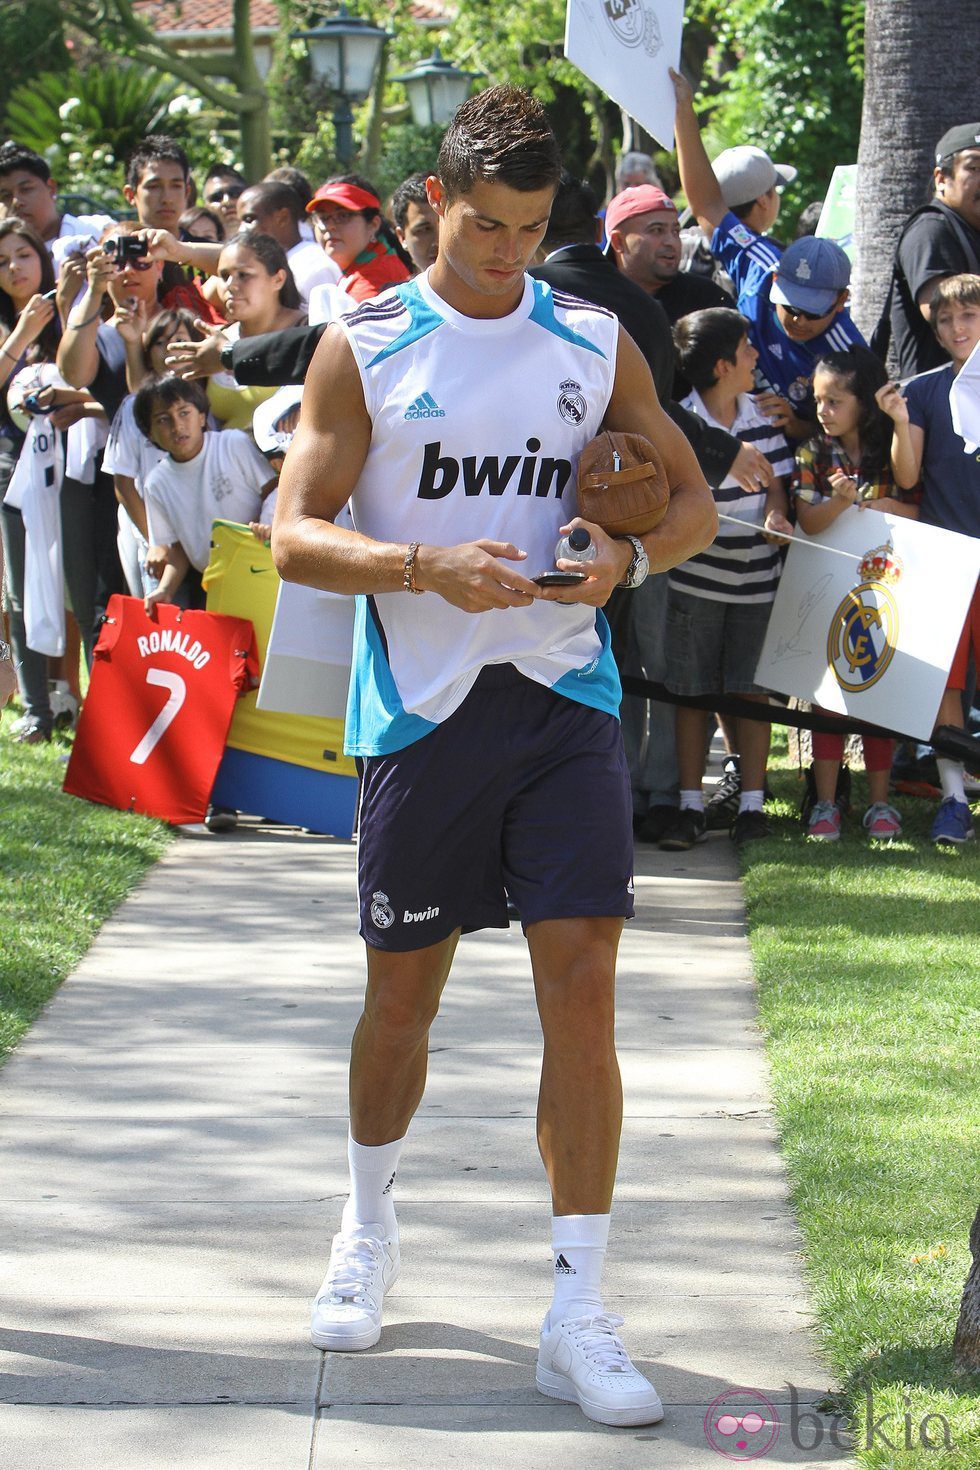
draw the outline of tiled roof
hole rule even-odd
[[[220,33],[230,34],[232,27],[232,0],[135,0],[134,8],[139,17],[161,34]],[[413,20],[430,23],[448,19],[452,11],[448,0],[414,0],[411,9]],[[253,29],[274,30],[280,26],[280,15],[274,0],[251,0],[251,22]]]

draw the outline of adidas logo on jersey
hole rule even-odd
[[[404,416],[405,420],[412,420],[441,418],[446,416],[445,411],[439,407],[436,401],[430,393],[426,391],[419,395],[409,407]]]
[[[422,469],[417,492],[418,498],[429,500],[441,499],[450,494],[462,476],[462,486],[465,496],[477,496],[485,491],[491,496],[498,496],[513,487],[517,495],[545,497],[552,493],[559,499],[571,477],[572,466],[569,460],[537,455],[542,443],[537,437],[526,440],[527,456],[509,455],[502,459],[494,454],[479,459],[475,456],[465,456],[461,460],[441,454],[441,441],[435,441],[424,445]]]

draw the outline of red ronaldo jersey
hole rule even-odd
[[[148,618],[139,599],[113,595],[96,649],[89,689],[63,785],[66,792],[124,810],[132,810],[177,824],[202,821],[222,754],[237,695],[256,682],[258,665],[252,624],[247,620],[160,604]]]

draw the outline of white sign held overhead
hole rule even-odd
[[[787,557],[755,676],[763,688],[810,700],[831,711],[927,741],[930,736],[980,568],[980,540],[876,511],[851,507],[818,537],[805,537],[799,529]]]
[[[675,95],[668,68],[679,69],[684,8],[683,0],[568,0],[564,55],[642,125],[667,151],[674,148]]]

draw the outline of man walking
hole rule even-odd
[[[663,1413],[656,1391],[634,1368],[603,1305],[600,1283],[621,1129],[622,1095],[614,1042],[614,970],[622,923],[632,912],[630,792],[617,715],[620,691],[601,607],[617,584],[633,585],[710,543],[716,524],[710,495],[687,444],[659,407],[646,364],[611,314],[533,283],[524,273],[546,229],[560,168],[557,144],[540,104],[518,89],[497,86],[462,105],[445,136],[427,195],[439,218],[439,254],[432,268],[327,328],[308,375],[301,421],[283,472],[273,534],[275,562],[286,579],[358,596],[347,749],[364,759],[358,863],[362,935],[367,943],[367,992],[350,1059],[350,1194],[313,1315],[313,1341],[332,1350],[368,1349],[380,1336],[383,1294],[400,1270],[392,1187],[402,1145],[425,1086],[428,1036],[462,931],[506,925],[506,889],[521,910],[544,1040],[537,1141],[551,1184],[555,1296],[542,1328],[536,1383],[545,1394],[578,1403],[589,1417],[611,1425],[655,1422]],[[589,526],[597,553],[580,585],[543,589],[532,578],[553,565],[556,538],[575,518],[575,468],[580,451],[601,426],[643,433],[660,447],[673,493],[666,519],[647,537],[616,540]],[[333,524],[350,498],[355,530]]]

